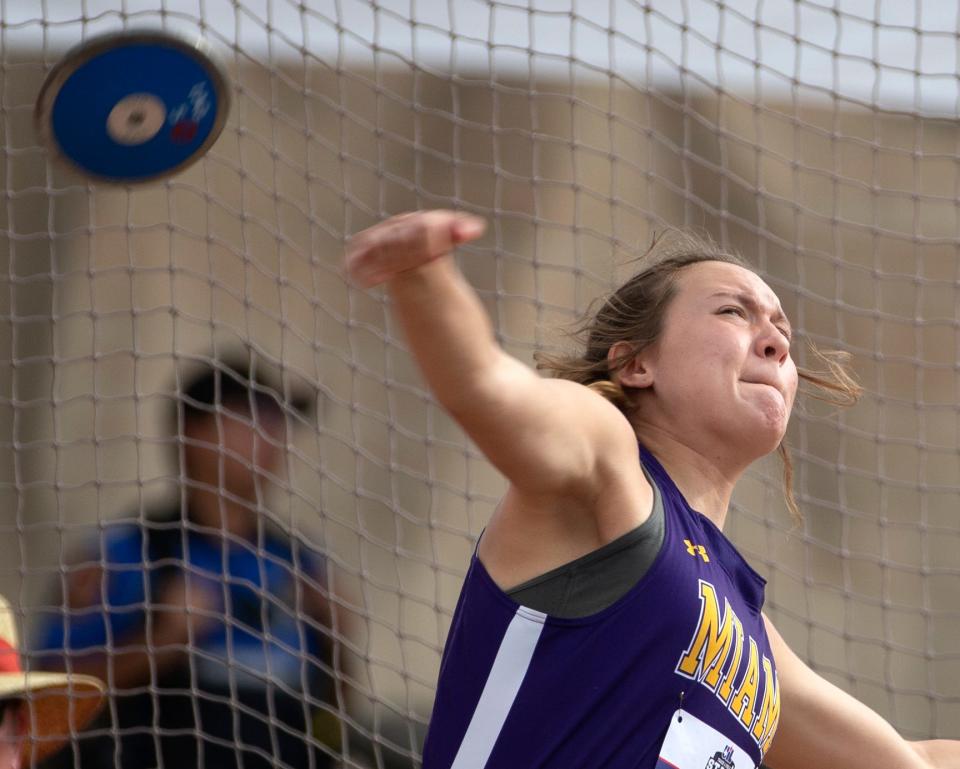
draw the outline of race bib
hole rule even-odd
[[[709,725],[681,709],[674,713],[658,758],[657,769],[757,769],[751,758],[731,740]]]

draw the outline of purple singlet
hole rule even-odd
[[[695,749],[709,752],[709,765],[724,769],[746,769],[744,755],[756,766],[771,743],[779,719],[780,701],[775,665],[760,612],[765,584],[712,522],[691,509],[657,460],[641,447],[641,461],[661,493],[665,516],[665,537],[660,553],[644,577],[613,605],[587,617],[563,620],[519,605],[497,587],[475,554],[471,561],[443,655],[435,703],[424,750],[423,769],[599,769],[689,768],[661,751],[669,728],[671,756],[683,754],[683,741],[700,741],[709,733],[712,743]],[[671,725],[688,713],[700,729],[693,737]]]

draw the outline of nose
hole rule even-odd
[[[771,359],[776,361],[778,365],[782,365],[788,360],[790,349],[790,342],[782,332],[775,326],[769,322],[765,324],[765,329],[758,337],[757,342],[759,354],[766,359]]]

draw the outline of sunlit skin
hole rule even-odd
[[[667,310],[660,340],[642,353],[618,376],[622,385],[639,388],[636,407],[630,419],[641,441],[659,456],[691,498],[691,504],[722,526],[730,495],[716,493],[717,488],[731,491],[736,481],[751,463],[775,450],[785,434],[798,387],[797,368],[790,354],[791,327],[774,292],[755,274],[736,265],[706,261],[686,268],[678,276],[676,293]],[[697,477],[710,479],[698,484]]]
[[[21,769],[21,749],[23,736],[26,730],[26,714],[22,705],[18,705],[5,708],[2,721],[0,721],[0,769]]]
[[[790,353],[791,327],[775,293],[758,275],[735,264],[705,261],[685,268],[676,275],[675,291],[664,316],[659,341],[638,353],[615,377],[635,394],[635,406],[627,417],[615,411],[610,422],[622,422],[624,447],[613,459],[620,463],[598,494],[589,496],[586,509],[574,509],[571,494],[542,504],[543,509],[560,513],[536,517],[531,514],[541,502],[512,486],[489,523],[479,550],[483,563],[501,586],[513,586],[582,555],[641,525],[653,501],[634,456],[637,439],[658,457],[693,508],[723,527],[735,485],[751,463],[775,450],[785,434],[797,391],[798,371]],[[634,351],[628,342],[615,344],[608,355],[614,360]],[[564,520],[564,507],[572,508],[573,529]],[[603,439],[604,447],[613,446],[613,436]]]

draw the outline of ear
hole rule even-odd
[[[620,341],[611,346],[607,356],[608,362],[630,354],[630,359],[616,374],[616,380],[621,386],[639,389],[647,388],[653,385],[653,371],[647,360],[648,356],[634,352],[631,343]]]

